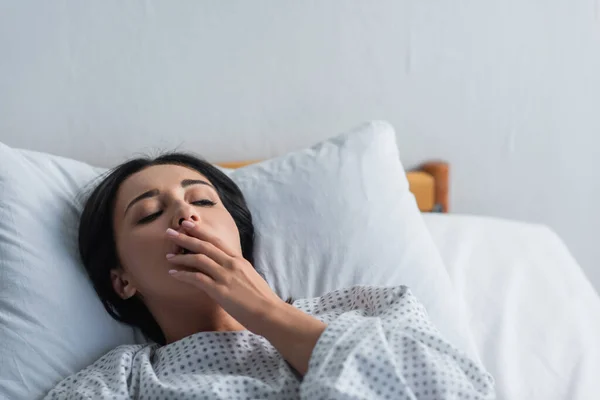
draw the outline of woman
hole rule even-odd
[[[114,318],[138,328],[155,343],[122,346],[110,352],[88,368],[66,379],[48,394],[47,398],[275,398],[373,399],[380,398],[493,398],[493,381],[485,371],[443,340],[429,322],[424,310],[405,287],[381,288],[362,286],[337,290],[319,298],[286,302],[278,297],[254,268],[252,255],[254,234],[251,215],[240,190],[226,175],[210,164],[189,154],[173,153],[153,158],[140,158],[126,162],[109,172],[91,194],[82,213],[79,234],[80,253],[85,267],[104,306]]]

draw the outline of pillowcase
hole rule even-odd
[[[0,143],[0,397],[10,399],[34,399],[42,396],[64,377],[78,371],[118,345],[134,342],[133,329],[112,319],[101,304],[79,260],[77,241],[78,220],[82,207],[76,200],[83,187],[102,171],[80,162],[40,153],[12,149]]]
[[[280,297],[307,298],[318,296],[335,289],[360,284],[389,286],[406,284],[426,307],[432,320],[441,332],[459,348],[467,352],[475,361],[479,361],[466,319],[465,305],[461,297],[454,289],[437,250],[425,226],[400,161],[394,130],[387,122],[374,121],[309,148],[232,171],[229,176],[241,187],[252,213],[256,231],[255,266]]]

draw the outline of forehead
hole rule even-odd
[[[122,204],[149,190],[156,189],[161,190],[176,186],[180,186],[180,182],[185,179],[200,179],[211,183],[204,175],[193,169],[178,165],[172,165],[157,165],[148,167],[126,178],[121,184],[117,193],[117,204]]]

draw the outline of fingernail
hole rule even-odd
[[[174,237],[178,236],[179,234],[178,232],[170,228],[168,228],[166,232],[167,234],[168,235]]]
[[[177,273],[178,271],[173,269],[171,270],[170,270],[167,272],[171,275],[173,275]]]
[[[173,258],[174,256],[175,258],[175,254],[171,253],[167,253],[169,254],[166,254],[166,258],[169,259]]]
[[[184,220],[181,224],[183,227],[190,228],[194,227],[194,223],[190,222],[192,221]]]

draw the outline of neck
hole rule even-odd
[[[196,303],[192,305],[188,304],[169,304],[162,300],[160,306],[147,304],[148,307],[161,329],[166,339],[166,344],[169,344],[199,332],[224,331],[237,331],[246,330],[246,328],[231,316],[220,306],[211,300],[210,302],[205,301]],[[197,305],[201,303],[202,307]]]

